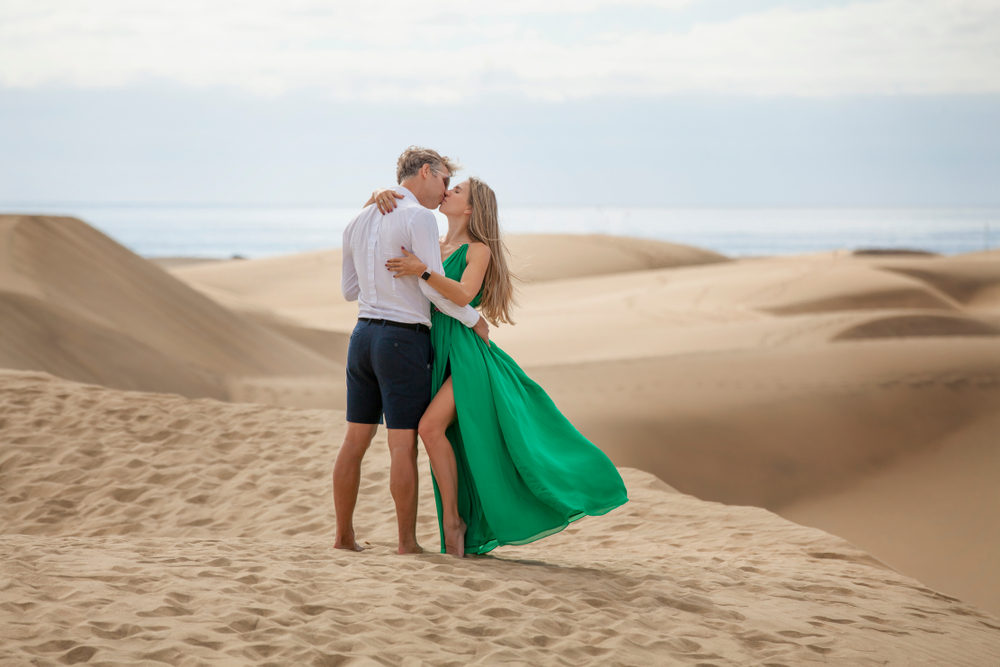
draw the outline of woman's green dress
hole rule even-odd
[[[457,461],[459,513],[467,525],[465,552],[481,555],[503,544],[525,544],[559,531],[583,516],[604,514],[628,501],[625,485],[608,456],[586,439],[559,411],[541,387],[529,378],[508,355],[493,343],[488,346],[471,329],[434,308],[431,331],[434,354],[432,391],[435,395],[450,374],[452,380],[458,419],[446,431]],[[464,245],[444,260],[445,276],[459,282],[465,269],[468,245]],[[434,485],[443,553],[444,547],[440,494],[435,480]],[[482,293],[470,304],[477,307]]]

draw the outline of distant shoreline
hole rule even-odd
[[[808,208],[783,207],[711,208],[578,206],[574,207],[540,207],[508,206],[501,209],[503,227],[508,234],[596,234],[670,242],[708,249],[732,257],[785,256],[842,250],[918,251],[949,255],[983,251],[1000,245],[1000,208],[852,208],[842,207]],[[234,255],[257,258],[339,248],[343,229],[357,211],[358,207],[217,205],[54,204],[38,206],[35,210],[81,218],[139,254],[148,257],[230,258]]]

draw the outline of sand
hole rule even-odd
[[[622,468],[631,501],[608,516],[585,519],[541,543],[497,550],[491,557],[460,560],[434,553],[415,556],[394,555],[394,521],[386,481],[388,458],[383,431],[366,458],[357,526],[369,549],[360,554],[333,550],[329,471],[343,432],[343,412],[298,410],[121,391],[73,383],[40,373],[0,371],[0,433],[7,443],[0,458],[3,563],[0,578],[0,664],[186,665],[195,664],[420,665],[619,665],[707,664],[984,665],[1000,661],[1000,620],[899,573],[839,538],[789,522],[763,509],[721,505],[678,493],[648,473]],[[430,487],[422,484],[419,538],[427,548],[437,546]]]
[[[0,215],[0,367],[46,371],[65,378],[119,388],[176,393],[190,397],[237,398],[247,377],[262,385],[271,377],[287,384],[287,377],[309,377],[314,385],[322,378],[335,396],[329,408],[343,402],[343,364],[301,341],[282,334],[278,327],[265,326],[219,304],[80,221],[72,218]]]
[[[572,421],[619,464],[648,470],[683,491],[705,499],[762,506],[801,523],[830,530],[932,586],[1000,614],[1000,550],[990,536],[1000,534],[995,460],[1000,450],[1000,427],[987,419],[1000,411],[1000,253],[948,258],[858,258],[843,252],[815,256],[746,260],[720,265],[551,282],[528,290],[518,326],[497,331],[494,338],[540,382]],[[938,484],[933,468],[902,497],[900,487],[879,482],[919,458],[951,455],[953,439],[969,430],[977,445],[952,460],[951,483]],[[888,530],[909,509],[908,529]],[[905,505],[916,495],[923,503]]]
[[[516,326],[494,329],[493,338],[544,386],[565,414],[622,468],[634,502],[604,518],[589,519],[539,544],[498,551],[497,558],[458,563],[432,554],[410,559],[394,557],[392,507],[386,487],[384,441],[379,439],[365,473],[362,532],[373,547],[359,558],[328,550],[333,520],[328,478],[342,431],[344,359],[357,308],[340,297],[338,250],[264,259],[192,263],[173,257],[166,272],[73,218],[0,217],[0,368],[0,450],[5,566],[0,602],[14,660],[191,664],[211,661],[331,664],[497,664],[794,664],[823,660],[839,664],[991,664],[997,661],[1000,602],[1000,420],[1000,251],[952,257],[831,252],[805,256],[732,260],[684,246],[602,237],[513,237],[517,269],[527,277]],[[437,546],[427,484],[419,529],[425,546]]]
[[[869,485],[914,458],[948,450],[950,439],[1000,411],[1000,251],[952,257],[832,252],[804,256],[685,262],[682,246],[675,263],[649,269],[620,259],[621,270],[580,277],[581,249],[594,240],[543,236],[511,238],[523,261],[532,247],[541,278],[522,287],[516,326],[494,330],[494,339],[546,388],[565,414],[618,464],[648,470],[683,491],[703,499],[760,506],[851,539],[893,565],[946,592],[1000,614],[1000,552],[981,536],[1000,534],[1000,516],[990,480],[976,473],[996,457],[1000,430],[985,426],[982,447],[963,459],[971,496],[982,500],[966,504],[948,501],[949,490],[935,486],[934,504],[949,510],[918,514],[919,530],[884,531],[899,514],[895,489]],[[323,280],[337,284],[337,255],[328,253],[178,268],[173,274],[229,305],[239,298],[247,308],[343,336],[352,328],[357,311],[319,283],[303,288],[322,256]],[[843,504],[855,491],[862,495],[852,504]],[[880,500],[873,488],[885,489]]]
[[[345,302],[340,293],[341,251],[337,249],[244,261],[179,265],[176,259],[171,262],[173,275],[232,309],[242,312],[268,312],[304,326],[349,332],[357,317],[356,304]],[[606,275],[669,267],[692,266],[726,262],[727,258],[712,252],[688,246],[655,241],[595,235],[512,235],[505,239],[512,254],[510,268],[529,285],[583,275]]]
[[[997,566],[997,556],[1000,552],[1000,533],[992,519],[1000,505],[1000,448],[997,443],[1000,430],[1000,414],[995,413],[943,437],[936,445],[865,477],[843,491],[806,498],[782,509],[782,516],[847,537],[853,543],[890,561],[899,569],[923,581],[933,581],[939,589],[963,591],[965,600],[991,610],[998,607],[996,591],[1000,588],[1000,570]],[[913,548],[914,543],[932,545],[934,548]],[[851,517],[866,517],[865,521],[849,520]]]

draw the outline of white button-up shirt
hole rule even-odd
[[[359,317],[390,320],[399,322],[431,324],[430,301],[440,310],[471,328],[481,317],[472,306],[458,307],[417,276],[395,277],[385,266],[388,259],[402,256],[401,247],[417,256],[432,271],[444,275],[440,251],[437,222],[432,212],[422,206],[409,190],[398,185],[394,190],[403,195],[392,212],[383,215],[374,204],[363,209],[349,224],[343,235],[342,292],[345,299],[359,302]]]

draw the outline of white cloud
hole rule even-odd
[[[444,0],[422,7],[396,0],[371,3],[246,0],[146,2],[131,0],[5,0],[0,6],[0,85],[15,87],[50,85],[113,87],[160,79],[193,86],[231,86],[270,96],[301,87],[320,87],[343,99],[456,102],[494,91],[556,100],[601,95],[660,95],[678,92],[711,92],[762,95],[939,94],[1000,92],[1000,4],[995,0],[882,0],[804,11],[778,8],[718,23],[696,24],[683,33],[654,24],[607,28],[587,19],[606,13],[658,9],[661,16],[679,15],[696,0],[514,0],[480,5],[466,1]],[[576,21],[585,27],[569,40],[559,38],[558,27]],[[539,17],[553,30],[538,28]]]

